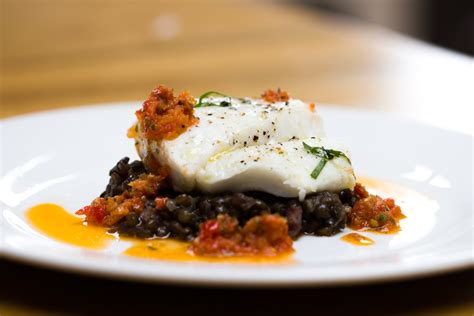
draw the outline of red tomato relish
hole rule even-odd
[[[88,223],[97,225],[112,226],[130,213],[136,211],[140,212],[144,206],[144,198],[149,197],[153,197],[157,195],[159,189],[162,184],[165,177],[151,174],[142,174],[139,178],[129,183],[130,190],[125,190],[122,194],[111,197],[101,197],[94,199],[90,205],[82,208],[75,213],[78,215],[85,215]],[[157,201],[155,200],[158,205],[162,205],[165,201]]]
[[[288,234],[288,226],[286,220],[280,216],[268,214],[252,217],[241,229],[237,220],[226,214],[218,216],[215,220],[209,220],[201,224],[199,236],[192,243],[191,249],[196,255],[213,256],[246,256],[253,255],[274,256],[282,252],[289,252],[293,250],[292,245],[292,240]]]
[[[397,206],[392,198],[388,198],[384,199],[376,195],[370,195],[367,191],[361,184],[357,183],[354,189],[354,193],[359,198],[350,211],[348,218],[348,226],[355,230],[369,229],[375,231],[383,233],[393,233],[400,230],[399,220],[405,218],[399,206]]]
[[[288,93],[289,92],[284,91],[279,88],[276,91],[274,90],[269,89],[265,91],[264,92],[261,96],[263,100],[272,103],[284,101],[283,102],[289,101],[290,97]]]
[[[185,131],[191,126],[195,125],[198,121],[194,114],[195,99],[186,91],[181,93],[175,97],[172,89],[160,85],[150,93],[148,98],[143,104],[142,108],[136,112],[139,126],[139,131],[144,134],[144,137],[149,140],[157,141],[174,139]]]

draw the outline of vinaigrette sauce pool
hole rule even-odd
[[[114,237],[106,233],[107,231],[105,228],[91,225],[87,226],[80,218],[71,214],[60,206],[53,204],[41,204],[31,208],[27,211],[26,216],[29,221],[37,230],[54,239],[73,245],[86,248],[95,249],[102,249],[106,247],[109,241]]]
[[[54,239],[76,246],[97,250],[104,249],[115,239],[119,239],[119,237],[115,235],[107,233],[107,229],[103,227],[88,225],[83,222],[82,218],[71,214],[59,205],[51,204],[40,204],[29,209],[26,214],[27,219],[32,226],[42,233]],[[168,239],[143,240],[132,238],[120,238],[121,241],[132,243],[131,246],[123,252],[124,255],[148,259],[175,261],[212,262],[243,263],[268,263],[285,264],[292,263],[291,253],[279,255],[272,257],[208,257],[196,256],[188,251],[190,243]]]
[[[49,237],[71,245],[98,250],[106,248],[110,243],[120,237],[107,233],[107,228],[84,224],[82,218],[73,215],[60,206],[47,203],[34,206],[26,212],[27,219],[32,226]],[[170,239],[142,240],[130,238],[119,238],[123,241],[128,242],[132,245],[124,251],[123,255],[148,259],[175,261],[252,263],[273,263],[284,264],[293,262],[291,253],[272,257],[206,257],[196,256],[188,251],[189,243]],[[414,205],[420,205],[427,198],[412,190],[393,184],[368,178],[359,178],[358,181],[365,185],[368,189],[392,197],[397,201],[402,200],[410,202]],[[368,246],[375,244],[373,240],[358,233],[354,232],[341,236],[341,240],[356,246]]]

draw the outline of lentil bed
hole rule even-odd
[[[293,239],[302,234],[325,236],[331,236],[341,231],[345,227],[348,213],[357,200],[352,191],[347,189],[339,192],[332,192],[324,191],[309,195],[302,201],[291,198],[284,198],[261,192],[229,193],[217,195],[208,195],[197,192],[184,194],[168,189],[161,189],[158,197],[166,197],[165,208],[158,210],[154,198],[149,198],[145,201],[144,208],[139,212],[131,212],[112,227],[111,231],[127,236],[142,238],[149,238],[156,237],[165,238],[170,237],[188,241],[193,240],[198,234],[200,224],[207,220],[216,218],[220,214],[226,213],[238,219],[240,225],[244,225],[252,217],[263,214],[279,214],[287,219],[289,230],[289,234]],[[112,197],[119,194],[128,189],[128,183],[138,178],[140,174],[145,173],[146,169],[141,161],[134,161],[129,164],[129,158],[125,157],[118,162],[111,170],[109,183],[100,197]]]

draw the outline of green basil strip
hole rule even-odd
[[[334,157],[340,157],[345,158],[351,165],[351,161],[350,160],[343,152],[335,150],[329,149],[326,150],[329,154],[330,155]],[[324,150],[324,147],[323,148]]]
[[[231,103],[232,97],[229,96],[215,91],[208,91],[200,96],[198,100],[198,103],[194,106],[197,107],[217,106],[229,106]],[[220,96],[229,98],[229,102],[220,102],[218,105],[217,103],[203,102],[203,100],[211,96]]]
[[[318,164],[314,170],[312,171],[311,176],[312,178],[317,179],[319,175],[325,166],[327,162],[328,161],[324,158],[321,158],[320,162]]]
[[[343,152],[331,149],[326,149],[323,147],[313,147],[303,142],[303,145],[306,151],[321,159],[316,168],[312,171],[311,176],[312,178],[317,179],[317,178],[321,172],[328,161],[334,159],[332,158],[340,157],[344,158],[351,164],[350,160]]]

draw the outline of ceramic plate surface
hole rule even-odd
[[[46,237],[31,227],[25,217],[25,210],[39,203],[49,202],[59,204],[71,212],[87,204],[102,191],[108,179],[108,171],[122,156],[137,158],[132,141],[126,138],[126,130],[134,121],[134,112],[141,103],[120,103],[40,113],[8,119],[1,122],[1,177],[0,182],[1,220],[0,251],[7,257],[58,269],[126,279],[208,285],[251,286],[280,285],[284,286],[349,284],[409,278],[472,267],[472,176],[472,136],[462,134],[392,118],[376,113],[363,112],[334,107],[320,107],[328,135],[345,143],[351,151],[353,166],[358,174],[388,182],[414,192],[423,198],[410,201],[398,200],[408,218],[402,221],[402,231],[396,235],[383,235],[365,234],[377,242],[371,247],[357,247],[339,240],[343,233],[332,237],[304,237],[295,242],[294,263],[283,265],[263,265],[151,261],[121,255],[126,243],[113,241],[106,250],[92,250],[71,246]]]

